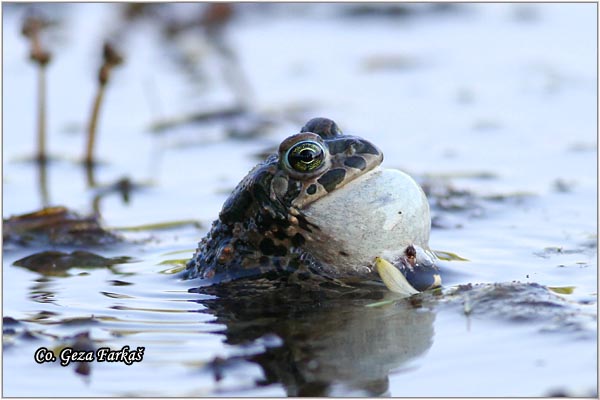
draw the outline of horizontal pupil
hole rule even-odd
[[[314,158],[314,152],[311,150],[305,149],[300,152],[299,157],[300,161],[305,162],[305,163],[308,162],[312,161]]]

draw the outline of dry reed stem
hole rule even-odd
[[[98,90],[95,97],[88,126],[88,137],[85,154],[84,163],[89,166],[93,165],[94,161],[93,151],[95,147],[100,110],[104,98],[106,87],[109,81],[111,71],[116,66],[120,65],[123,61],[122,57],[107,41],[103,48],[103,63],[100,68],[98,78]]]
[[[37,140],[37,152],[35,158],[38,162],[47,162],[46,144],[46,68],[51,58],[51,54],[43,48],[41,41],[41,31],[50,24],[40,16],[32,13],[23,21],[22,34],[30,40],[31,47],[30,52],[30,59],[38,65],[38,81]]]

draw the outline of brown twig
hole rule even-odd
[[[93,152],[95,145],[97,128],[100,109],[104,96],[106,86],[108,83],[112,69],[116,66],[120,65],[123,61],[122,57],[114,48],[110,43],[105,43],[103,49],[103,63],[100,68],[98,79],[99,83],[98,90],[95,97],[88,127],[88,139],[86,149],[86,153],[84,161],[86,165],[92,165],[94,162]]]

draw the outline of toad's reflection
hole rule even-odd
[[[247,344],[266,335],[275,334],[283,340],[281,346],[269,347],[263,352],[245,358],[258,364],[263,368],[266,380],[263,384],[281,383],[289,396],[329,396],[384,395],[388,393],[388,374],[425,352],[432,345],[434,313],[426,305],[428,296],[422,295],[384,305],[372,307],[366,307],[383,298],[384,292],[371,293],[365,298],[356,298],[356,293],[333,299],[311,298],[304,293],[292,294],[286,290],[285,294],[238,295],[200,301],[210,313],[217,317],[216,323],[226,325],[225,335],[227,343],[235,345]]]

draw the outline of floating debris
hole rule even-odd
[[[34,212],[8,218],[3,221],[3,234],[4,246],[8,243],[21,246],[65,245],[72,246],[99,246],[113,244],[123,240],[120,236],[103,228],[97,216],[81,216],[65,207],[57,206],[45,208]]]
[[[573,189],[577,184],[575,181],[571,180],[567,180],[559,178],[557,178],[553,183],[553,188],[555,192],[562,193],[568,193],[573,191]]]
[[[175,275],[180,273],[184,271],[189,258],[183,259],[172,259],[163,261],[158,264],[161,265],[167,265],[171,267],[161,271],[159,273],[170,275]]]
[[[115,230],[122,231],[138,232],[142,231],[146,231],[167,230],[176,229],[187,226],[191,226],[200,229],[204,226],[202,224],[199,220],[187,219],[185,220],[181,220],[162,222],[145,224],[136,226],[120,227],[114,228]]]
[[[444,212],[445,216],[450,213],[459,213],[466,214],[470,217],[480,217],[484,215],[488,212],[490,203],[514,203],[519,204],[535,196],[533,193],[521,191],[507,193],[489,194],[482,195],[470,190],[457,188],[452,184],[448,182],[449,175],[444,177],[436,176],[427,176],[420,183],[430,202],[432,211]],[[496,175],[484,173],[478,173],[471,175],[462,173],[456,176],[480,179],[495,179]],[[442,221],[435,221],[441,216],[433,215],[434,225],[438,225],[442,228],[446,228],[451,227],[442,219]]]
[[[549,288],[536,283],[504,282],[491,284],[475,284],[461,285],[449,289],[440,300],[449,304],[459,303],[463,312],[468,311],[468,315],[473,316],[499,317],[515,322],[539,322],[544,324],[540,327],[540,332],[578,332],[585,336],[592,333],[595,329],[595,315],[582,313],[578,304],[569,301],[554,293],[569,292],[571,287],[557,288]],[[597,333],[593,332],[594,338]]]
[[[433,250],[433,251],[437,258],[444,261],[471,261],[458,255],[454,253],[450,252],[437,250]]]
[[[573,294],[575,287],[576,286],[565,286],[561,287],[548,287],[548,289],[555,293],[560,294]]]
[[[554,255],[569,254],[579,254],[584,253],[584,248],[574,249],[566,249],[562,247],[556,246],[549,246],[551,247],[546,247],[541,251],[534,252],[533,254],[539,257],[544,258],[549,258]]]

